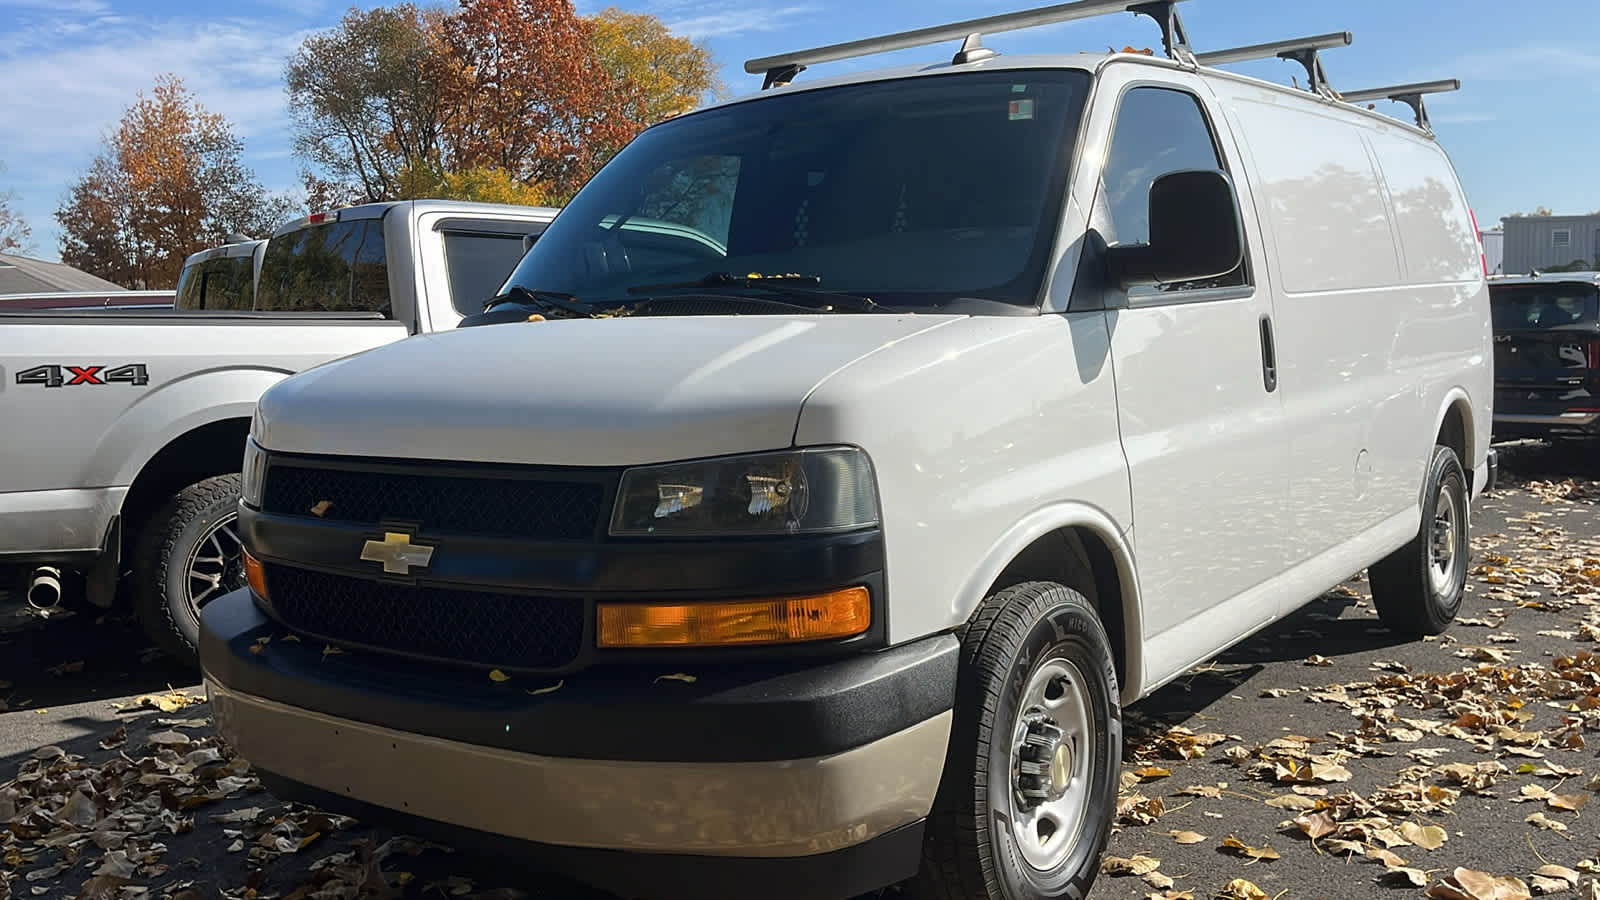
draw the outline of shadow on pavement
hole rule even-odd
[[[103,611],[85,604],[61,605],[48,617],[39,617],[22,600],[12,598],[0,602],[0,710],[36,709],[167,690],[194,686],[199,683],[199,673],[157,652],[131,617],[124,613]]]
[[[1502,492],[1506,486],[1528,480],[1600,479],[1600,442],[1575,441],[1564,440],[1550,443],[1531,441],[1496,444],[1500,459]]]

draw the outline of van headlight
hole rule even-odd
[[[246,438],[241,474],[241,497],[247,505],[257,508],[262,504],[266,463],[266,453],[256,442],[252,436]]]
[[[874,525],[879,522],[877,497],[871,465],[864,452],[856,448],[826,447],[691,461],[684,463],[628,469],[623,475],[609,533],[615,536],[751,536],[844,531]]]

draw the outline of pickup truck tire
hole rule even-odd
[[[1462,464],[1451,447],[1440,445],[1435,446],[1428,468],[1423,496],[1421,524],[1418,534],[1409,543],[1369,568],[1369,583],[1376,611],[1384,625],[1407,636],[1438,635],[1447,629],[1461,607],[1470,555],[1468,490]]]
[[[198,667],[199,608],[206,602],[244,584],[240,543],[234,528],[241,485],[239,473],[216,476],[191,484],[176,493],[147,521],[138,537],[133,565],[137,617],[148,637],[162,650],[186,665]]]
[[[1081,593],[1054,582],[1029,582],[1001,589],[983,602],[964,634],[953,725],[940,789],[926,826],[923,861],[911,893],[940,900],[1084,898],[1097,876],[1115,810],[1122,747],[1118,682],[1110,640],[1092,605]]]

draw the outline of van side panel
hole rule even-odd
[[[1329,109],[1258,89],[1231,90],[1227,104],[1241,141],[1250,147],[1259,214],[1274,237],[1276,333],[1289,456],[1294,462],[1289,491],[1296,560],[1305,561],[1377,524],[1390,504],[1380,499],[1404,473],[1392,470],[1396,460],[1379,448],[1383,437],[1373,432],[1377,420],[1418,415],[1418,398],[1393,356],[1396,325],[1411,317],[1414,298],[1398,286],[1402,268],[1381,179],[1354,122]]]
[[[1280,374],[1285,404],[1286,435],[1295,463],[1289,491],[1305,584],[1283,593],[1286,613],[1326,588],[1327,571],[1361,569],[1414,535],[1425,468],[1449,395],[1470,397],[1475,435],[1493,390],[1486,369],[1489,335],[1486,289],[1465,199],[1447,157],[1430,139],[1398,123],[1389,124],[1306,94],[1300,98],[1221,76],[1212,81],[1256,176],[1256,208],[1271,236]],[[1473,440],[1465,468],[1478,468],[1485,446]]]
[[[1421,308],[1397,332],[1397,347],[1419,384],[1421,415],[1416,418],[1397,418],[1378,422],[1379,434],[1403,435],[1406,444],[1395,449],[1402,453],[1417,440],[1431,446],[1453,395],[1464,396],[1475,411],[1471,417],[1463,468],[1471,471],[1484,463],[1492,420],[1492,330],[1483,261],[1466,199],[1447,156],[1436,143],[1397,129],[1370,132],[1367,139],[1382,169],[1400,239],[1406,280]],[[1396,510],[1406,490],[1419,491],[1427,459],[1414,457],[1395,461],[1404,476],[1409,461],[1409,475],[1394,486]]]

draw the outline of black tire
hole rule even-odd
[[[138,536],[133,568],[137,617],[147,636],[163,651],[187,666],[198,667],[199,609],[205,602],[245,584],[237,539],[229,526],[236,520],[241,484],[239,473],[211,477],[181,489],[150,517]],[[218,575],[219,587],[208,592],[191,589],[190,562]],[[220,565],[208,566],[203,559],[214,556],[224,559]]]
[[[1122,724],[1118,683],[1110,641],[1092,605],[1078,592],[1053,582],[1032,582],[1009,587],[984,600],[964,635],[953,725],[941,785],[927,825],[923,862],[910,893],[940,900],[1067,898],[1082,900],[1097,876],[1114,815],[1121,762]],[[1087,806],[1082,812],[1082,829],[1060,862],[1044,872],[1029,864],[1013,838],[1008,809],[1015,791],[1011,755],[1019,717],[1017,708],[1034,674],[1045,664],[1064,661],[1077,671],[1088,721]],[[1002,795],[991,795],[990,784],[1002,784]]]
[[[1369,568],[1369,582],[1376,612],[1383,623],[1393,631],[1413,636],[1436,635],[1446,630],[1457,615],[1462,604],[1469,560],[1471,555],[1469,526],[1470,510],[1467,484],[1462,464],[1451,447],[1437,445],[1430,460],[1423,493],[1421,524],[1417,535],[1404,546]],[[1449,563],[1441,569],[1448,577],[1434,580],[1435,534],[1441,515],[1448,516]]]

